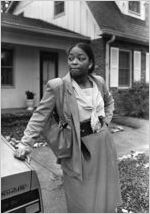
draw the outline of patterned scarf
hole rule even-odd
[[[72,84],[75,92],[75,95],[79,105],[84,109],[89,111],[90,112],[91,112],[90,118],[91,122],[91,125],[93,132],[99,132],[100,128],[101,128],[101,124],[100,124],[98,116],[102,116],[105,117],[104,104],[104,102],[100,91],[99,91],[97,86],[95,82],[89,77],[90,81],[92,81],[93,85],[93,88],[88,88],[87,91],[89,90],[91,93],[92,97],[88,97],[91,95],[89,94],[86,95],[85,90],[87,89],[81,89],[79,85],[75,82],[77,81],[72,80]]]

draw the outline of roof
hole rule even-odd
[[[118,7],[114,1],[87,1],[87,3],[95,19],[100,27],[102,31],[102,34],[106,34],[115,35],[119,37],[122,37],[134,40],[141,42],[149,43],[149,27],[148,20],[147,18],[147,22],[136,18],[125,15],[120,11]]]
[[[55,25],[41,20],[40,19],[30,18],[14,15],[7,13],[1,13],[1,26],[4,27],[10,27],[15,29],[24,30],[28,31],[33,32],[41,33],[51,35],[64,37],[68,37],[78,39],[86,40],[90,40],[90,38],[74,32]]]
[[[147,21],[146,22],[133,17],[128,16],[122,13],[121,12],[115,2],[116,1],[86,1],[94,17],[101,29],[103,35],[115,35],[122,38],[130,39],[136,41],[140,43],[144,43],[149,44],[149,22],[148,24],[149,17],[147,17]],[[12,1],[9,6],[6,12],[13,13],[14,10],[18,3],[18,1]],[[149,9],[147,6],[147,16],[149,16]]]

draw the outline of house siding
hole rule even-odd
[[[14,12],[17,15],[23,12],[25,17],[36,18],[65,28],[74,31],[83,35],[91,37],[93,39],[99,38],[100,30],[100,29],[91,12],[87,6],[85,2],[79,1],[65,1],[65,12],[61,15],[60,13],[60,16],[54,17],[54,1],[33,1],[27,4],[19,3]]]
[[[25,99],[26,101],[25,92],[27,90],[34,91],[35,95],[35,105],[36,107],[40,100],[40,63],[39,61],[40,51],[45,51],[54,52],[54,50],[53,49],[49,49],[32,47],[18,45],[12,46],[14,53],[14,87],[8,88],[2,86],[1,91],[1,107],[2,109],[9,108],[25,108],[26,106]],[[59,76],[64,76],[67,72],[67,64],[66,55],[65,51],[61,50],[57,50],[59,63],[58,66]]]
[[[25,107],[25,91],[28,90],[34,91],[36,94],[36,101],[38,98],[39,90],[37,82],[37,80],[39,80],[39,69],[39,64],[37,63],[38,59],[38,54],[35,48],[18,46],[13,47],[14,53],[14,87],[10,88],[3,88],[3,86],[2,85],[1,92],[1,108],[17,108],[15,107],[21,108]]]

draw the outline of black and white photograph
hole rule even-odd
[[[63,1],[47,0],[33,0],[11,1],[1,1],[1,149],[1,213],[149,213],[149,87],[150,68],[149,63],[149,0],[132,1],[128,0],[104,1],[67,0]]]

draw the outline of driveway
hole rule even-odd
[[[31,164],[35,169],[37,171],[41,186],[42,190],[43,199],[44,205],[44,213],[67,213],[65,197],[62,181],[63,182],[62,172],[59,165],[56,163],[56,159],[50,148],[46,146],[47,147],[41,147],[35,150],[32,155],[32,159]],[[120,123],[124,130],[119,132],[113,133],[112,136],[116,145],[118,156],[119,157],[127,154],[131,151],[147,152],[149,147],[149,121],[129,118],[124,119],[124,123],[114,120],[110,127],[112,128],[118,126],[114,122]]]

